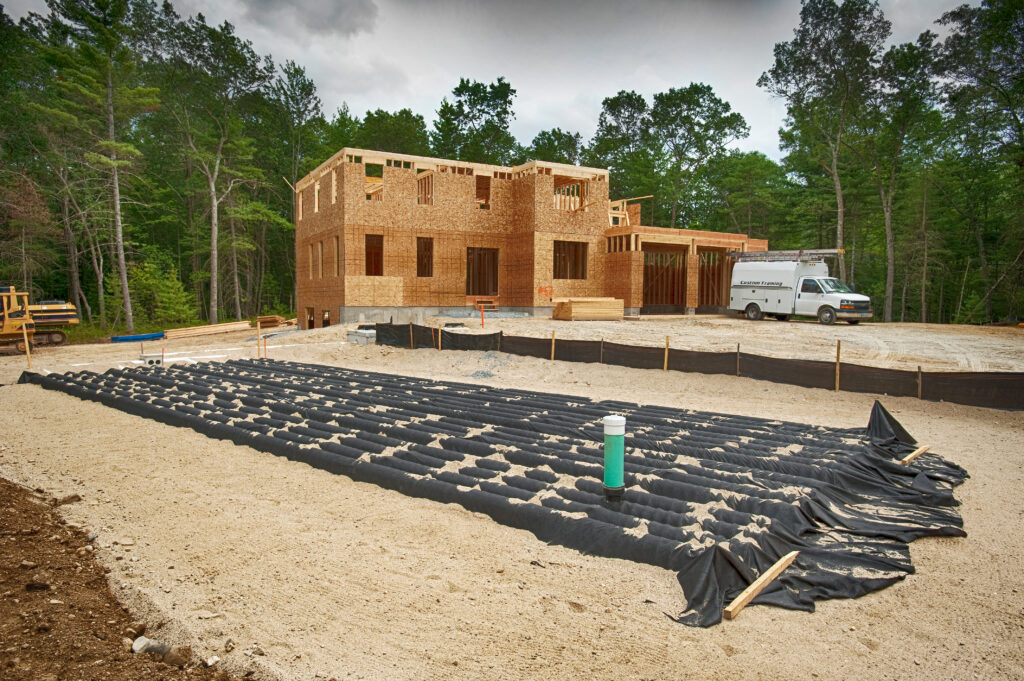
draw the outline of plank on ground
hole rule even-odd
[[[753,582],[723,610],[723,614],[726,619],[734,619],[744,607],[760,593],[763,589],[789,566],[798,555],[800,551],[792,551],[781,558]]]

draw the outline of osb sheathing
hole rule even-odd
[[[553,176],[529,175],[515,179],[491,178],[489,210],[477,205],[475,176],[433,172],[433,205],[417,204],[417,171],[384,166],[382,201],[366,200],[365,164],[345,162],[321,177],[318,208],[313,184],[299,193],[303,215],[296,228],[299,307],[358,306],[461,306],[466,304],[466,250],[472,248],[499,248],[499,304],[505,307],[549,306],[551,297],[602,294],[604,275],[600,255],[604,249],[603,231],[607,228],[607,182],[589,181],[590,200],[598,204],[583,211],[558,211],[553,208]],[[588,242],[587,280],[553,280],[553,243],[556,239]],[[383,277],[365,277],[365,239],[367,234],[383,236]],[[433,277],[417,277],[417,237],[433,238]],[[313,244],[315,260],[321,240],[325,250],[324,277],[319,277],[318,263],[314,263],[314,278],[309,277],[309,244]],[[335,276],[333,237],[337,234],[344,239],[342,276]],[[332,204],[331,173],[335,172],[337,202]]]
[[[641,308],[643,303],[643,251],[622,251],[607,253],[603,258],[607,274],[603,295],[607,297],[623,299],[625,308]]]
[[[417,179],[422,176],[413,168],[383,167],[383,200],[367,201],[366,164],[341,161],[304,184],[295,201],[301,202],[301,219],[296,221],[297,290],[300,318],[310,306],[318,322],[326,309],[335,322],[340,306],[411,306],[444,307],[472,304],[466,293],[466,250],[470,247],[499,249],[498,304],[502,307],[551,307],[553,298],[577,296],[609,296],[623,299],[626,309],[643,306],[643,251],[608,252],[606,233],[641,232],[645,241],[656,242],[660,234],[693,237],[698,245],[754,250],[768,247],[766,242],[732,234],[640,227],[640,203],[627,206],[631,225],[608,230],[608,183],[594,179],[588,181],[585,211],[556,210],[554,206],[554,175],[527,174],[511,179],[491,177],[489,209],[480,208],[476,201],[476,176],[433,172],[433,204],[418,204]],[[587,243],[587,277],[579,280],[553,279],[554,241],[582,241]],[[383,276],[366,277],[365,240],[367,234],[383,236]],[[433,277],[417,277],[417,237],[433,238]],[[699,277],[687,277],[686,307],[697,306]],[[691,272],[697,272],[697,250],[686,259]],[[334,237],[338,237],[342,260],[336,267]],[[322,277],[318,261],[320,242],[324,249]],[[315,258],[310,278],[310,244]]]

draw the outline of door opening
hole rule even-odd
[[[499,248],[475,248],[469,247],[467,251],[466,284],[466,295],[498,295],[498,258]]]

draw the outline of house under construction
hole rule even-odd
[[[626,314],[695,312],[722,309],[728,304],[732,251],[765,250],[768,242],[736,234],[642,226],[639,199],[609,200],[607,170],[538,161],[508,167],[349,148],[344,148],[297,183],[295,213],[298,310],[303,329],[359,319],[409,321],[415,313],[434,314],[446,309],[487,304],[542,315],[550,314],[554,299],[568,297],[612,297],[623,299]]]

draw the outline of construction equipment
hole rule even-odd
[[[36,340],[38,344],[61,345],[67,341],[67,333],[59,327],[80,324],[76,306],[61,300],[48,300],[27,307],[35,325],[36,333]]]
[[[0,347],[7,348],[13,347],[19,352],[27,352],[26,342],[32,343],[35,333],[35,326],[28,311],[28,294],[15,292],[13,286],[0,287]]]
[[[67,335],[61,327],[80,323],[76,307],[63,301],[48,301],[35,305],[28,305],[28,293],[19,292],[12,286],[0,286],[0,347],[13,347],[19,352],[26,352],[25,342],[35,345],[61,345],[67,340]]]

